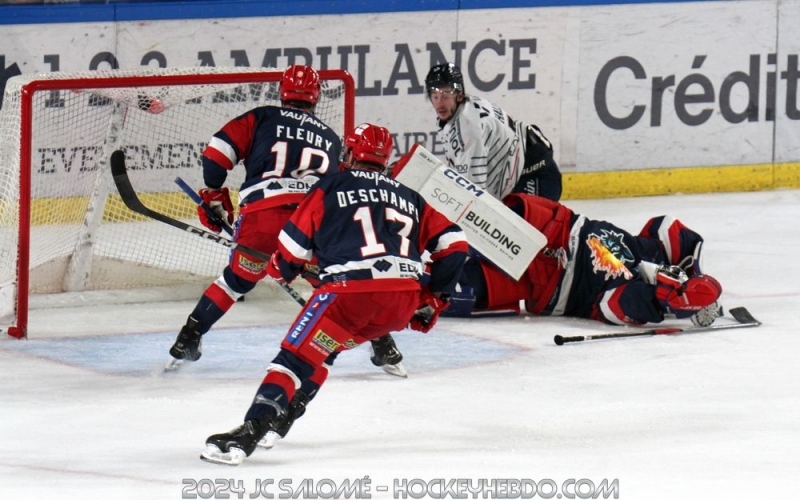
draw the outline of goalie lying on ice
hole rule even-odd
[[[458,290],[451,299],[451,305],[441,316],[460,317],[507,314],[519,314],[522,300],[528,312],[541,315],[568,316],[594,319],[609,323],[634,325],[663,322],[666,313],[679,318],[691,318],[694,323],[703,326],[710,325],[719,314],[718,300],[723,290],[715,278],[702,274],[700,259],[703,241],[701,236],[678,221],[667,216],[654,217],[647,222],[637,237],[606,221],[593,220],[574,212],[565,205],[539,197],[522,194],[511,194],[503,202],[546,236],[547,244],[539,253],[519,280],[514,280],[480,256],[467,261]]]

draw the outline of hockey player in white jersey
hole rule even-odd
[[[562,191],[561,174],[553,157],[552,145],[537,126],[516,120],[505,111],[487,100],[466,94],[461,69],[455,64],[447,63],[432,67],[425,79],[427,93],[438,119],[440,141],[445,144],[445,158],[448,165],[500,200],[511,193],[524,193],[541,196],[555,201],[559,201]]]

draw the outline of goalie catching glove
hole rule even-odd
[[[716,279],[708,275],[698,274],[688,278],[686,274],[679,266],[661,267],[656,274],[656,298],[665,309],[680,318],[692,316],[702,309],[715,303],[722,293],[722,287]]]
[[[449,296],[446,294],[442,294],[438,297],[425,288],[422,291],[420,297],[420,305],[410,320],[409,327],[414,330],[426,333],[432,329],[441,313],[449,306]]]
[[[206,205],[209,206],[219,219],[218,221],[213,221],[205,211],[202,206],[198,205],[198,212],[200,221],[205,227],[218,234],[222,229],[219,221],[226,221],[229,226],[233,224],[234,216],[234,209],[230,197],[228,188],[224,187],[220,189],[204,188],[199,190],[198,194]]]

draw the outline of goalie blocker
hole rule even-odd
[[[448,167],[422,146],[417,145],[394,167],[393,176],[402,183],[420,193],[428,203],[452,221],[460,226],[466,235],[469,245],[515,280],[520,278],[536,255],[547,242],[543,234],[487,192],[481,189],[456,171]]]

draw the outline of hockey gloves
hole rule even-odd
[[[272,254],[270,261],[266,264],[266,274],[275,281],[281,284],[287,284],[292,280],[287,280],[283,275],[281,271],[279,254],[276,252]]]
[[[201,223],[206,227],[215,233],[219,233],[222,229],[219,221],[226,221],[229,226],[233,224],[234,216],[234,209],[230,197],[228,188],[224,187],[218,190],[209,188],[200,189],[198,193],[206,205],[209,206],[219,219],[216,221],[212,220],[204,210],[202,206],[198,205],[198,212]]]
[[[420,304],[411,319],[409,325],[410,328],[425,333],[429,332],[433,327],[441,313],[449,306],[449,297],[443,293],[439,298],[426,289],[423,289],[420,296]]]
[[[700,274],[695,275],[689,278],[683,270],[677,266],[661,267],[656,275],[656,297],[660,304],[668,311],[673,313],[679,318],[685,318],[693,315],[702,309],[716,302],[722,292],[722,288],[718,281],[711,276]]]

